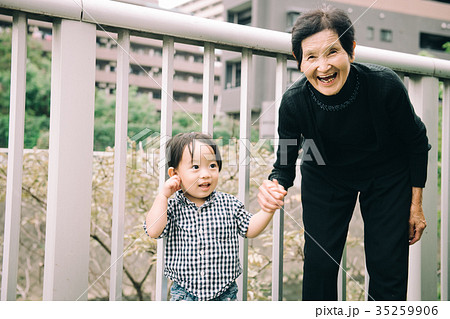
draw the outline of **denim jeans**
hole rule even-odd
[[[174,281],[170,290],[171,296],[170,301],[198,301],[198,297],[197,297],[192,294],[188,292],[181,286]],[[237,301],[237,296],[238,288],[236,282],[233,282],[228,288],[227,290],[217,297],[210,300],[211,301]]]

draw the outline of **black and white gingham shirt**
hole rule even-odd
[[[174,198],[169,199],[167,213],[167,224],[159,238],[167,237],[164,275],[177,283],[196,296],[201,300],[207,300],[215,298],[225,291],[232,282],[243,272],[239,260],[239,245],[238,234],[245,237],[252,215],[244,209],[244,205],[233,195],[215,191],[210,195],[202,206],[198,207],[184,196],[183,192],[179,190]],[[144,227],[147,232],[146,226],[144,222]]]

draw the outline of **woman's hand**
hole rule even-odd
[[[426,222],[422,206],[422,189],[420,188],[413,187],[412,194],[412,201],[410,210],[409,229],[409,244],[412,245],[418,241],[419,241],[427,225]]]
[[[281,186],[275,178],[273,181],[269,180],[265,180],[259,188],[258,198],[258,202],[262,210],[266,212],[272,213],[281,208],[284,204],[284,197],[286,196],[287,192],[282,185]]]

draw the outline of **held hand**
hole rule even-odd
[[[178,175],[174,175],[171,177],[165,182],[161,191],[161,194],[167,198],[169,198],[173,194],[180,189],[181,189],[181,180],[179,176]]]
[[[283,206],[284,202],[284,197],[286,196],[287,192],[282,185],[281,186],[275,178],[273,181],[265,180],[259,188],[258,198],[258,202],[262,210],[266,212],[272,213],[279,209]]]
[[[426,222],[422,206],[422,204],[418,204],[412,203],[411,206],[410,210],[409,229],[409,244],[412,245],[418,241],[419,241],[427,225]]]

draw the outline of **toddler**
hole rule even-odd
[[[171,300],[236,300],[237,290],[236,278],[242,273],[239,257],[239,244],[238,235],[251,238],[261,233],[270,221],[275,210],[262,210],[253,215],[246,211],[243,204],[233,195],[216,191],[222,162],[218,147],[210,136],[202,133],[179,133],[167,143],[168,174],[169,178],[162,187],[146,217],[144,227],[148,235],[154,238],[167,238],[165,254],[165,264],[164,275],[174,282],[171,288]],[[272,190],[281,194],[280,198],[284,197],[286,191],[281,188]]]

